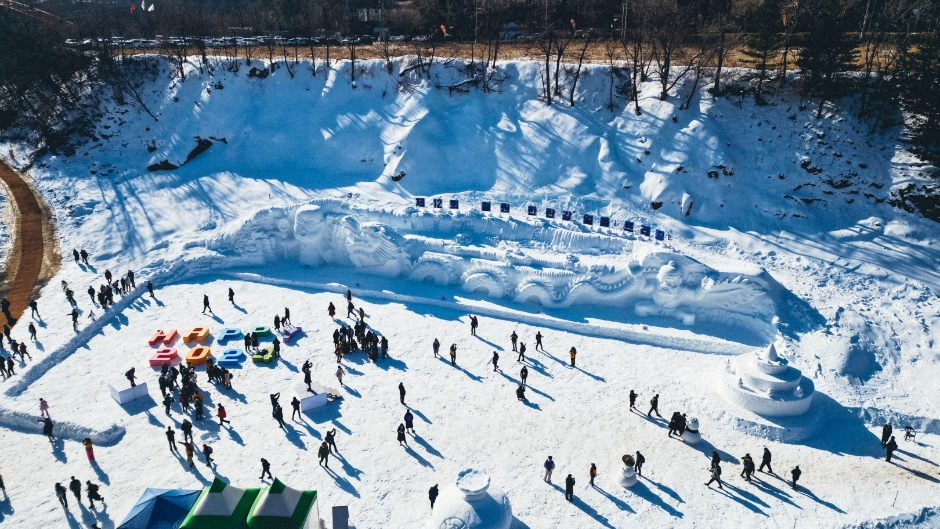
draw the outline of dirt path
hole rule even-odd
[[[61,262],[51,211],[25,177],[16,171],[5,161],[0,160],[0,179],[8,192],[10,212],[3,217],[11,224],[9,232],[13,241],[0,276],[0,296],[6,297],[10,303],[10,313],[15,318],[19,318],[26,310],[33,293],[38,291],[59,269]]]

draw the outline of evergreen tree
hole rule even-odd
[[[915,145],[917,154],[926,159],[940,163],[940,31],[934,23],[932,30],[920,33],[920,40],[911,47],[900,68],[905,76],[902,96],[906,111],[910,113],[911,138]]]
[[[749,58],[746,62],[753,65],[758,73],[758,82],[755,97],[760,103],[763,82],[767,77],[768,70],[773,70],[778,66],[777,57],[783,46],[783,26],[780,13],[781,9],[781,0],[764,0],[752,14],[748,21],[747,27],[748,35],[742,54]]]
[[[857,54],[857,41],[849,36],[851,20],[849,11],[850,3],[839,0],[817,0],[808,10],[804,19],[806,23],[806,31],[803,37],[799,57],[796,63],[802,73],[802,94],[819,98],[817,118],[821,117],[824,102],[831,99],[836,95],[838,75],[853,68]]]

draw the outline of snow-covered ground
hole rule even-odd
[[[342,62],[314,77],[303,64],[292,79],[283,67],[263,81],[217,68],[209,75],[191,67],[186,81],[172,80],[165,68],[143,93],[158,121],[127,107],[111,107],[99,125],[98,138],[72,156],[40,159],[30,173],[56,214],[64,253],[84,247],[92,254],[92,267],[67,262],[40,297],[39,341],[31,346],[33,358],[4,383],[0,436],[7,446],[47,446],[34,419],[40,396],[50,401],[61,441],[0,466],[10,499],[0,503],[0,519],[16,527],[115,525],[146,486],[194,487],[212,478],[204,464],[193,474],[169,454],[161,430],[182,418],[147,400],[121,408],[108,397],[107,385],[133,365],[159,401],[146,340],[157,328],[268,326],[285,305],[306,333],[275,366],[237,368],[232,391],[209,389],[209,408],[223,402],[234,421],[231,430],[203,420],[197,438],[214,445],[218,476],[240,486],[256,485],[261,456],[289,486],[318,489],[327,526],[330,506],[349,504],[356,527],[422,527],[429,518],[425,492],[435,482],[447,487],[463,467],[483,468],[509,496],[519,527],[720,526],[735,522],[777,527],[927,524],[935,520],[940,407],[936,225],[886,204],[891,187],[921,176],[922,164],[905,152],[896,130],[871,137],[845,100],[819,120],[788,91],[775,95],[769,108],[732,96],[715,100],[702,91],[687,112],[655,98],[655,79],[644,88],[642,116],[623,106],[607,110],[607,69],[589,66],[580,83],[575,108],[538,102],[539,64],[503,62],[498,94],[437,89],[461,78],[461,64],[438,64],[430,81],[385,74],[378,62],[358,63],[357,88],[349,84],[349,64]],[[719,384],[725,359],[771,343],[815,384],[816,396],[803,425],[815,435],[787,444],[775,433],[801,424],[756,416],[723,401]],[[335,383],[328,301],[343,313],[345,288],[352,288],[370,326],[390,340],[391,359],[375,365],[349,357],[346,398],[280,432],[268,412],[268,394],[280,391],[285,405],[302,379],[298,367],[309,357],[320,382]],[[627,411],[626,393],[636,388],[643,406],[658,392],[665,417],[678,409],[700,419],[704,442],[694,447],[666,439],[664,423]],[[108,511],[65,517],[51,486],[72,476],[103,481]],[[155,300],[139,288],[104,316],[84,292],[107,269],[155,281]],[[806,488],[795,492],[773,475],[748,486],[734,474],[744,452],[757,457],[766,444],[780,476],[799,463]],[[885,464],[878,439],[884,420],[919,428],[918,443],[902,443],[894,465]],[[643,480],[629,492],[616,487],[621,455],[638,450],[648,458]],[[529,346],[529,403],[515,400],[519,368],[507,337],[515,330]],[[407,451],[393,437],[405,409],[397,402],[397,383],[405,382],[418,429]],[[557,460],[556,484],[569,472],[579,480],[573,505],[539,477],[546,456]],[[326,429],[336,427],[341,455],[328,472],[316,465],[315,449]],[[704,488],[710,451],[721,452],[730,486],[721,492]],[[82,311],[79,333],[73,335],[60,282],[71,284]],[[146,166],[166,160],[180,166],[199,138],[214,144],[177,170],[148,172]],[[458,369],[432,356],[430,342],[458,343]],[[100,441],[98,472],[87,466],[78,441],[88,434]],[[622,231],[625,220],[670,234],[661,242]],[[574,211],[574,222],[545,219],[545,208]],[[611,217],[611,228],[584,225],[583,214]],[[479,337],[469,337],[468,313],[481,315]],[[216,316],[199,315],[203,293],[211,297]],[[598,490],[586,486],[590,463],[599,467]],[[547,352],[533,352],[536,329],[544,333]],[[579,349],[577,369],[566,365],[570,346]],[[501,373],[489,364],[494,349],[500,351]],[[236,308],[224,301],[229,286],[236,290]],[[495,211],[503,200],[513,206],[509,216]],[[483,201],[493,202],[494,214],[479,212]],[[415,208],[415,196],[428,198],[428,208]],[[12,332],[26,340],[25,319]],[[434,197],[445,199],[441,211],[429,206]]]

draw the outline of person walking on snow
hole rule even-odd
[[[641,451],[636,451],[635,464],[635,471],[638,476],[642,476],[642,467],[646,460],[644,456],[639,452]]]
[[[570,360],[570,366],[575,368],[575,364],[577,352],[575,347],[572,347],[569,352]]]
[[[762,472],[765,466],[768,468],[767,473],[774,474],[771,465],[772,454],[767,447],[764,447],[760,466],[758,470]]]
[[[633,389],[631,389],[629,395],[629,409],[632,410],[636,410],[635,404],[637,399],[638,395]]]
[[[80,257],[81,257],[83,263],[87,265],[88,264],[88,258],[90,255],[85,249],[81,249],[80,253]]]
[[[54,425],[49,417],[37,421],[43,423],[42,433],[47,436],[47,437],[50,442],[54,442],[56,439],[53,432]]]
[[[347,305],[347,318],[351,318],[354,313],[355,309],[354,305],[350,300]]]
[[[336,310],[334,305],[331,301],[328,306],[328,315],[330,318],[334,318]]]
[[[282,326],[283,325],[292,325],[290,317],[290,313],[289,308],[285,307],[284,312],[285,310],[284,315],[281,319]]]
[[[203,305],[204,307],[202,313],[204,315],[207,309],[211,314],[214,314],[210,306],[209,300],[208,296],[204,294]]]
[[[154,288],[152,283],[148,280],[146,287],[148,291],[151,298],[154,298]]]
[[[658,401],[659,395],[655,394],[651,401],[650,400],[651,407],[647,415],[649,417],[651,417],[651,414],[655,412],[658,418],[662,418],[658,409]]]
[[[100,495],[99,490],[99,485],[92,483],[89,479],[86,482],[86,493],[91,509],[95,509],[94,501],[98,501],[104,504],[104,498]]]
[[[225,408],[220,404],[217,408],[217,416],[220,421],[220,426],[222,426],[226,423],[231,423],[226,418],[227,414]]]
[[[172,452],[178,452],[178,448],[176,446],[175,436],[175,432],[172,427],[173,426],[168,426],[165,434],[167,438],[171,451]]]
[[[413,436],[415,434],[413,425],[414,417],[409,408],[404,416],[405,424],[406,431],[410,431]]]
[[[294,416],[297,415],[302,417],[301,413],[300,404],[301,404],[295,395],[291,401],[292,411],[292,420],[294,420]]]
[[[166,394],[163,400],[166,415],[170,416],[171,406],[173,402],[172,389]]]
[[[894,452],[898,447],[894,436],[892,436],[886,445],[887,453],[885,461],[887,462],[891,462],[891,459]]]
[[[60,484],[62,483],[55,483],[55,490],[56,496],[62,506],[68,509],[67,498],[66,493],[67,495],[67,489]]]
[[[36,341],[37,337],[37,330],[33,323],[31,321],[28,326],[28,331],[30,335],[31,340]]]
[[[791,486],[793,490],[797,490],[797,483],[802,473],[798,465],[791,471]]]
[[[439,356],[439,352],[440,344],[439,339],[435,338],[433,343],[432,343],[434,358],[438,358]]]
[[[235,305],[234,298],[235,294],[233,289],[230,286],[228,289],[228,298],[230,302],[233,306]]]
[[[457,347],[455,343],[451,345],[449,355],[450,353],[451,363],[452,366],[456,366]]]
[[[77,331],[77,323],[79,314],[77,310],[78,309],[73,308],[73,309],[70,313],[66,314],[72,317],[71,318],[73,326],[73,331]]]
[[[44,398],[40,398],[39,401],[40,417],[50,417],[49,410],[49,404]]]
[[[527,366],[524,365],[520,371],[520,376],[522,384],[522,386],[526,386],[528,374],[528,371]]]
[[[71,478],[68,488],[73,494],[76,498],[77,503],[81,504],[82,483],[73,476]]]
[[[207,466],[212,466],[213,462],[211,455],[213,453],[213,449],[207,444],[203,442],[202,448],[202,452],[204,456]]]
[[[265,459],[261,457],[262,473],[260,479],[264,479],[266,473],[269,479],[274,479],[270,471],[270,463]]]
[[[276,332],[280,331],[281,323],[280,317],[279,315],[275,315],[274,320],[274,327]]]
[[[80,255],[78,251],[79,250],[73,249],[73,255],[74,261],[78,264],[80,260]]]
[[[721,475],[721,466],[716,464],[712,467],[711,472],[711,479],[705,484],[710,487],[710,483],[717,481],[719,489],[723,489],[720,477]]]
[[[589,471],[590,481],[590,486],[594,488],[594,480],[598,474],[595,463],[591,463],[591,466]]]
[[[474,336],[476,335],[476,331],[478,326],[478,321],[476,317],[472,315],[468,315],[470,318],[471,335]]]
[[[403,442],[406,447],[408,445],[405,433],[406,429],[404,424],[400,423],[399,427],[397,429],[397,439],[401,447]]]
[[[524,343],[520,343],[518,353],[517,362],[524,362],[525,360],[526,345]]]
[[[320,446],[318,450],[319,464],[328,468],[328,457],[330,453],[329,447],[326,441],[323,441]]]
[[[494,372],[498,371],[498,363],[499,357],[498,353],[494,350],[492,359],[493,369]]]
[[[406,391],[402,381],[398,384],[398,388],[400,396],[400,400],[401,404],[405,404],[405,399]]]
[[[283,412],[282,407],[278,405],[273,412],[273,416],[278,423],[280,428],[285,428],[285,424],[283,418]]]
[[[338,379],[340,385],[344,387],[343,380],[343,376],[345,372],[340,364],[337,367],[336,376]],[[309,383],[308,381],[308,385],[309,387]]]
[[[330,448],[330,453],[334,452],[338,453],[338,449],[335,443],[336,428],[332,428],[334,429],[328,430],[325,434],[324,439],[328,444]]]
[[[887,422],[884,426],[882,431],[881,444],[882,448],[885,448],[893,432],[893,428],[890,422]]]
[[[565,496],[566,500],[570,502],[573,501],[573,493],[575,482],[575,478],[569,473],[565,481]]]
[[[543,480],[548,483],[551,483],[551,478],[552,472],[555,467],[555,464],[553,460],[552,456],[548,456],[547,460],[545,461],[543,465],[545,469],[545,472]]]
[[[187,463],[189,464],[189,468],[191,469],[195,466],[193,458],[194,452],[194,448],[192,444],[188,442],[180,442],[177,444],[183,445]]]
[[[33,300],[29,302],[29,306],[31,309],[31,316],[33,316],[38,317],[41,322],[41,317],[39,314],[37,301]]]
[[[516,394],[518,402],[519,401],[524,401],[526,400],[525,393],[525,386],[521,385],[519,385],[516,390]]]
[[[430,488],[428,494],[432,510],[433,510],[435,502],[439,494],[438,484],[436,484]]]
[[[720,464],[721,459],[720,456],[717,451],[713,451],[711,455],[711,464],[710,469],[712,469],[716,466]]]
[[[86,437],[82,442],[85,449],[88,461],[94,463],[95,461],[95,457],[93,447],[93,443],[89,437]]]
[[[515,331],[512,331],[514,332],[510,335],[510,339],[512,344],[512,350],[513,352],[517,352],[517,343],[518,337]]]
[[[129,381],[131,387],[135,387],[136,385],[135,381],[136,377],[135,372],[135,368],[131,367],[125,374],[125,378]]]
[[[538,351],[540,350],[544,352],[544,348],[542,342],[542,337],[543,337],[540,331],[538,331],[535,337],[536,341],[535,350]]]
[[[183,433],[184,437],[184,442],[194,442],[192,434],[193,425],[188,419],[184,419],[180,427]]]

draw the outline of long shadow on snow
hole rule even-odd
[[[468,371],[459,365],[459,360],[452,368],[459,370],[465,374],[471,379],[478,382],[482,382],[482,377],[473,374]],[[450,361],[446,359],[441,355],[438,359],[442,362],[446,364],[450,365]],[[460,358],[458,354],[458,360]]]
[[[815,392],[812,405],[822,415],[823,426],[817,434],[804,441],[795,444],[799,444],[825,451],[838,455],[844,455],[882,457],[884,452],[880,444],[880,439],[865,426],[863,419],[824,393]],[[764,420],[778,424],[783,428],[788,426],[787,418],[781,418],[779,421],[772,417],[763,417]]]
[[[631,513],[635,513],[635,510],[630,507],[626,502],[619,498],[609,493],[605,490],[599,486],[595,485],[594,489],[614,504],[618,509],[622,511],[626,511]]]
[[[766,517],[768,516],[761,508],[744,498],[727,491],[728,488],[740,493],[740,489],[735,488],[725,481],[722,481],[724,487],[723,489],[715,487],[709,487],[710,491],[717,493],[734,501],[745,507],[756,514]]]
[[[526,385],[525,388],[554,402],[555,400],[552,396],[537,389],[529,385]],[[508,375],[501,371],[498,373],[504,378],[508,380],[518,386],[522,382]]]
[[[810,490],[799,484],[796,492],[828,508],[841,514],[845,514],[846,512],[834,504],[830,502],[823,500],[818,497]]]
[[[414,433],[413,438],[414,442],[424,448],[428,453],[439,458],[445,457],[437,450],[420,436]]]
[[[893,464],[899,468],[905,470],[922,479],[935,483],[940,483],[940,479],[918,470],[907,467],[893,460],[890,464]]]
[[[681,518],[685,515],[671,506],[664,501],[656,494],[648,488],[642,480],[639,480],[634,486],[630,487],[630,491],[639,497],[660,508],[671,516]]]
[[[570,502],[596,521],[605,527],[615,529],[613,525],[610,524],[607,518],[599,514],[594,508],[587,504],[577,496],[574,496],[573,500]],[[554,483],[550,483],[551,487],[564,495],[564,489]]]
[[[427,460],[422,456],[415,451],[411,447],[407,446],[405,448],[406,453],[407,453],[416,459],[421,465],[429,468],[434,469],[434,466]]]

